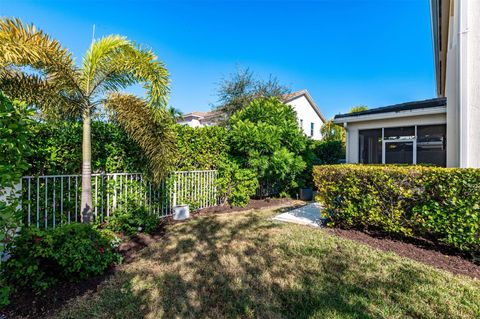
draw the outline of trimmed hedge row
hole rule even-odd
[[[480,169],[458,169],[415,166],[347,165],[330,165],[328,166],[315,166],[314,171],[314,181],[318,190],[317,198],[325,207],[324,211],[328,213],[331,225],[349,228],[371,228],[411,236],[420,236],[438,241],[462,250],[476,252],[480,251]]]

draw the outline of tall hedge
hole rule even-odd
[[[332,225],[350,228],[371,228],[411,236],[421,236],[441,242],[459,249],[478,253],[480,249],[480,169],[460,169],[411,166],[340,165],[329,166],[315,166],[314,171],[314,181],[318,190],[317,198],[323,205]]]
[[[31,165],[28,174],[34,175],[59,174],[80,174],[82,158],[81,150],[82,136],[82,124],[77,121],[60,121],[58,122],[36,122],[31,124],[34,134],[29,138],[28,143],[33,149],[32,153],[26,158]],[[147,168],[147,160],[141,148],[116,124],[98,120],[92,122],[92,168],[94,172],[144,172]]]
[[[175,168],[178,170],[200,170],[217,169],[223,163],[228,160],[229,146],[227,142],[228,132],[226,128],[222,126],[212,126],[192,128],[186,125],[176,125],[174,129],[176,134],[177,158],[176,157]]]

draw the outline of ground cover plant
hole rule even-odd
[[[332,166],[317,166],[314,170],[314,178],[318,193],[318,200],[325,205],[325,211],[330,219],[332,225],[350,228],[371,228],[409,236],[421,236],[441,242],[456,248],[478,254],[480,249],[480,169],[455,169],[415,166],[338,165]]]
[[[127,204],[115,210],[115,213],[110,216],[106,217],[104,222],[99,223],[95,226],[99,229],[109,229],[115,233],[127,236],[132,236],[140,232],[151,233],[157,226],[159,222],[159,217],[155,214],[151,213],[146,205],[141,205],[130,200]]]
[[[7,247],[11,257],[1,265],[0,273],[5,281],[13,287],[20,288],[32,289],[40,293],[60,280],[77,281],[95,275],[101,274],[107,269],[120,261],[120,256],[115,250],[115,239],[112,233],[94,229],[91,225],[76,223],[58,226],[54,229],[46,230],[24,227],[18,236],[10,241]]]
[[[51,317],[56,318],[153,318],[166,317],[197,318],[201,317],[294,318],[477,318],[480,313],[480,283],[476,280],[439,270],[390,253],[382,252],[361,244],[332,235],[326,230],[318,230],[298,225],[277,223],[268,219],[277,211],[256,211],[242,213],[202,216],[184,223],[168,225],[164,236],[137,254],[132,262],[119,266],[115,275],[106,280],[97,290],[74,299]]]

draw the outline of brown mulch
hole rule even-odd
[[[294,200],[286,198],[269,198],[265,199],[252,199],[247,206],[243,207],[238,207],[226,205],[215,206],[202,209],[195,213],[195,215],[214,214],[225,213],[242,212],[250,210],[256,210],[266,208],[271,208],[277,206],[281,206],[289,204],[293,205],[295,203]]]
[[[473,278],[480,279],[480,264],[476,263],[471,256],[453,249],[422,238],[410,238],[390,236],[380,232],[339,229],[328,230],[338,236],[366,244],[383,251],[393,252],[401,256],[409,258],[425,264],[457,274],[465,275]]]
[[[116,269],[112,268],[102,275],[93,277],[77,282],[60,282],[47,290],[40,295],[35,294],[31,289],[23,289],[10,296],[11,304],[0,310],[0,319],[7,318],[43,318],[54,313],[63,306],[71,299],[89,293],[96,292],[100,284],[106,280],[115,273]],[[138,255],[140,250],[162,239],[166,235],[165,226],[174,222],[171,218],[163,220],[152,234],[139,233],[126,242],[121,243],[118,249],[122,255],[124,263],[129,263],[135,260]],[[263,200],[253,200],[245,207],[218,206],[214,207],[206,208],[192,214],[193,218],[200,215],[225,213],[267,208],[290,204],[292,200],[284,199],[267,199]]]

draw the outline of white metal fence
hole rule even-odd
[[[173,206],[180,204],[190,204],[190,209],[194,210],[217,205],[219,201],[217,190],[217,171],[210,170],[202,171],[179,171],[171,173],[168,177],[159,184],[155,185],[147,180],[139,173],[92,174],[92,196],[93,214],[96,221],[102,221],[117,210],[132,204],[145,205],[152,214],[162,217],[171,215]],[[22,208],[25,224],[45,228],[54,227],[59,224],[64,224],[80,220],[81,175],[44,175],[42,176],[26,176],[22,178]]]

